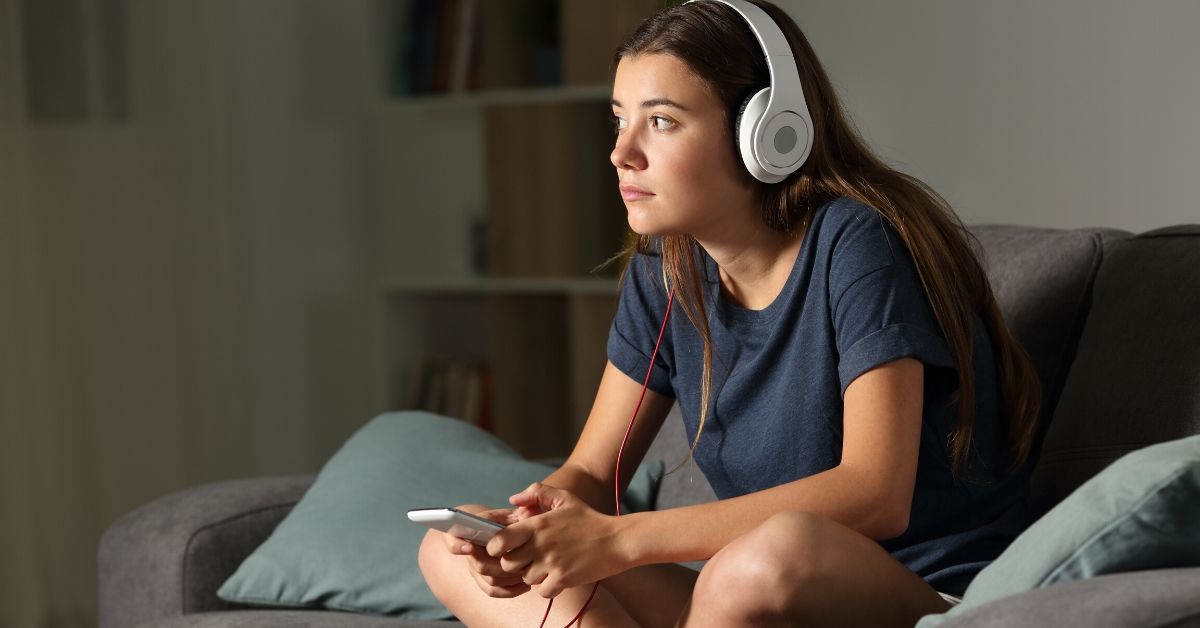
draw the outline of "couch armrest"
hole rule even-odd
[[[1033,628],[1042,627],[1069,628],[1177,628],[1200,625],[1200,567],[1143,571],[1108,575],[1058,584],[1001,599],[945,616],[945,621],[934,624],[939,628],[996,628],[1018,626]]]
[[[98,549],[99,617],[101,628],[120,628],[190,613],[235,608],[216,597],[216,591],[248,555],[263,542],[314,482],[315,474],[244,479],[200,486],[164,496],[121,517],[104,533]]]

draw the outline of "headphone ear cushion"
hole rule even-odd
[[[733,126],[735,145],[740,145],[740,139],[742,134],[741,127],[744,115],[747,108],[754,96],[753,93],[742,101],[738,109],[735,121]]]
[[[760,180],[772,183],[768,179],[780,180],[764,169],[755,153],[754,130],[764,114],[770,98],[771,89],[767,87],[758,91],[745,100],[740,107],[735,124],[735,139],[743,162],[750,173]]]

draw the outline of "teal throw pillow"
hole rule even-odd
[[[1119,572],[1200,565],[1200,435],[1146,447],[1127,454],[1083,484],[1018,537],[995,561],[979,573],[966,590],[962,603],[944,615],[928,615],[917,624],[918,628],[930,628],[939,624],[944,617],[955,615],[990,601],[1056,583]]]
[[[217,592],[226,601],[278,607],[321,608],[429,620],[452,617],[427,588],[417,565],[417,551],[426,529],[406,519],[407,509],[475,503],[504,507],[509,496],[544,478],[553,468],[523,459],[497,438],[463,421],[419,412],[381,414],[355,433],[323,467],[311,488],[267,540],[250,555]],[[623,507],[635,511],[651,505],[664,468],[660,461],[638,468]]]

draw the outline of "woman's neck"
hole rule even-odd
[[[767,307],[778,297],[791,273],[803,241],[803,229],[788,233],[775,231],[759,223],[756,227],[743,234],[733,234],[720,238],[697,239],[698,242],[717,263],[723,290],[728,297],[743,307],[753,310],[759,310]]]

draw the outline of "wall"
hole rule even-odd
[[[29,599],[41,594],[41,583],[25,575],[37,565],[41,556],[29,541],[35,524],[26,513],[30,497],[26,470],[19,452],[29,446],[27,440],[28,426],[17,418],[27,415],[28,397],[22,393],[29,385],[27,355],[23,340],[28,318],[26,303],[21,297],[28,289],[27,246],[28,213],[25,162],[27,139],[20,121],[23,104],[14,86],[20,80],[18,40],[14,36],[15,4],[0,1],[0,538],[21,540],[2,545],[4,558],[0,563],[0,589],[5,591],[6,599]],[[32,625],[36,615],[30,607],[0,609],[0,626]]]
[[[1195,60],[1200,58],[1200,43],[1193,31],[1200,18],[1200,4],[1182,0],[1136,3],[1108,0],[961,2],[949,0],[783,0],[779,3],[801,24],[868,141],[890,162],[930,183],[950,201],[967,223],[1016,223],[1054,227],[1110,226],[1139,231],[1171,224],[1200,221],[1200,207],[1188,191],[1200,160],[1200,128],[1194,113],[1200,110],[1200,81],[1196,80]]]
[[[82,626],[95,624],[96,548],[101,534],[117,517],[157,497],[196,484],[244,476],[315,471],[346,437],[376,411],[370,334],[373,298],[367,273],[367,217],[362,114],[375,55],[362,31],[373,22],[374,3],[309,0],[218,1],[195,3],[124,2],[127,19],[129,117],[90,115],[31,122],[25,102],[21,1],[0,0],[0,396],[0,583],[9,594],[0,610],[0,626]],[[83,0],[84,15],[100,6],[99,0]]]

